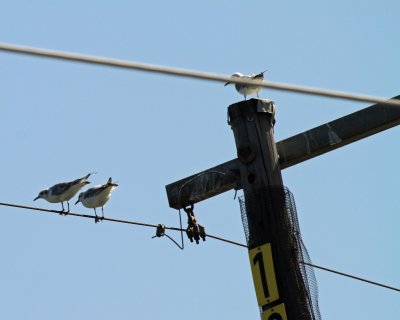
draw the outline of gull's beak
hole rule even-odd
[[[224,86],[226,86],[232,83],[233,82],[226,82]]]
[[[75,205],[79,203],[80,202],[79,198],[75,203]]]
[[[38,196],[34,199],[32,200],[35,201],[41,197],[39,196]]]

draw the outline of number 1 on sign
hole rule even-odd
[[[261,251],[254,256],[253,260],[253,264],[255,267],[258,263],[259,267],[259,268],[261,283],[263,289],[264,295],[265,298],[268,299],[270,295],[269,292],[268,285],[264,263],[263,255]]]
[[[259,247],[249,250],[249,255],[251,267],[258,303],[260,307],[275,301],[279,299],[272,256],[271,245],[268,243]]]

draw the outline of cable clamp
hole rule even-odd
[[[202,225],[198,224],[197,220],[193,211],[195,205],[191,204],[191,206],[186,208],[184,208],[184,210],[187,214],[188,218],[188,226],[186,230],[186,233],[190,241],[191,242],[196,241],[196,245],[197,243],[198,245],[201,238],[204,242],[206,239],[206,234],[205,229]]]

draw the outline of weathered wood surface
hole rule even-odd
[[[296,249],[290,222],[289,212],[286,210],[284,189],[274,137],[272,123],[273,114],[266,112],[258,112],[257,102],[249,100],[229,106],[229,113],[236,144],[239,163],[239,169],[244,196],[249,233],[248,245],[250,249],[266,244],[270,244],[272,251],[273,266],[275,273],[276,283],[279,294],[278,300],[271,301],[269,296],[260,306],[264,311],[273,308],[278,303],[284,303],[288,319],[299,319],[308,320],[312,319],[311,311],[308,306],[305,285],[302,278],[297,257]],[[253,274],[255,282],[260,281],[259,276]],[[264,285],[267,289],[272,284],[265,281]]]
[[[281,170],[318,156],[398,125],[400,124],[400,108],[377,104],[345,116],[286,139],[276,143],[276,148],[279,155],[279,163]],[[170,184],[166,186],[167,195],[170,207],[179,209],[193,203],[198,202],[232,189],[242,189],[238,179],[239,161],[237,158],[217,166]],[[393,99],[400,99],[399,95]]]
[[[235,159],[188,177],[168,185],[166,187],[169,203],[172,208],[180,209],[186,207],[192,203],[196,203],[221,193],[235,188],[239,179],[239,168],[237,164],[237,159]]]
[[[277,143],[277,147],[281,168],[284,169],[315,157],[360,140],[400,124],[400,108],[396,107],[377,104],[345,116],[286,139]],[[392,99],[400,99],[399,95]]]

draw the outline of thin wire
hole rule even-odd
[[[175,244],[176,244],[176,247],[177,245],[179,249],[184,250],[184,248],[177,243],[173,238],[166,234],[163,235],[165,236],[169,239]]]
[[[388,289],[400,292],[400,289],[373,281],[362,278],[348,274],[331,269],[324,267],[316,265],[302,261],[301,263],[305,265],[311,266],[311,267],[319,269],[333,273],[343,276],[347,277],[364,282],[378,286]]]
[[[316,268],[350,278],[361,281],[388,289],[400,292],[400,289],[373,281],[362,278],[317,265],[301,261],[300,263]],[[63,214],[67,213],[65,211],[53,210],[35,207],[28,206],[9,203],[0,202],[0,206],[6,206],[11,207],[31,210],[43,212],[48,213]],[[119,223],[121,223],[142,226],[156,228],[158,227],[158,225],[133,221],[119,219],[107,218],[101,219],[101,220]],[[232,244],[238,246],[248,248],[246,245],[230,240],[219,237],[214,235],[206,234],[207,237],[224,242]],[[69,212],[67,215],[72,216],[79,217],[83,218],[96,219],[96,216]],[[180,228],[174,227],[165,227],[165,229],[170,230],[183,232],[186,229],[182,229],[182,224]],[[172,241],[179,246],[170,236],[166,235]]]
[[[181,186],[178,193],[179,214],[179,218],[181,230],[181,240],[182,246],[177,245],[182,251],[184,248],[183,232],[182,225],[181,208],[181,192],[184,187],[191,182],[196,179],[206,174],[217,173],[225,175],[225,173],[218,171],[211,171],[209,172],[202,172],[198,174],[189,180],[187,181],[182,185]],[[174,240],[173,241],[176,243]]]
[[[217,240],[218,240],[232,244],[243,247],[248,248],[247,245],[243,244],[233,241],[222,238],[215,236],[207,234],[206,235],[207,237],[216,239]]]
[[[80,214],[71,212],[67,212],[58,210],[54,210],[42,208],[28,206],[9,203],[0,202],[0,206],[5,206],[23,209],[38,211],[48,213],[63,214],[67,214],[68,216],[72,216],[92,219],[96,220],[96,216],[84,214]],[[146,223],[127,220],[110,218],[105,217],[100,219],[103,221],[107,221],[135,225],[147,227],[157,228],[159,224],[152,224]],[[217,240],[237,245],[246,247],[245,245],[226,239],[212,235],[206,233],[206,236]],[[180,228],[175,227],[171,227],[165,226],[166,230],[178,231],[182,232],[187,230],[182,228],[182,223],[180,218],[180,224],[181,222]],[[183,233],[182,235],[182,242],[183,240]]]
[[[68,212],[57,210],[53,210],[41,208],[15,204],[0,202],[0,206],[5,206],[32,210],[44,212],[49,213],[66,214],[70,216],[72,216],[84,218],[95,219],[96,221],[96,216],[84,214],[80,214],[71,212],[66,213]],[[126,220],[109,218],[105,217],[103,218],[105,219],[101,218],[101,220],[120,223],[136,225],[157,228],[158,225],[145,223]]]
[[[184,245],[183,230],[182,232],[181,230],[181,244],[182,244],[180,248],[183,250],[184,249]],[[182,224],[181,209],[179,209],[179,216],[180,227],[182,231],[183,229],[182,226]]]
[[[121,68],[138,70],[148,72],[166,74],[176,76],[200,79],[221,82],[228,82],[240,84],[250,84],[254,85],[255,81],[237,78],[232,78],[229,76],[212,73],[198,71],[165,66],[146,64],[133,61],[108,58],[104,57],[85,55],[67,52],[31,47],[5,43],[0,43],[0,50],[10,52],[38,56],[57,59],[73,61]],[[320,88],[300,86],[293,84],[265,81],[259,81],[256,86],[278,90],[341,99],[373,103],[378,103],[383,105],[400,106],[400,101],[395,99],[390,99],[360,94],[336,91]]]
[[[179,249],[184,250],[184,246],[183,231],[182,225],[181,212],[179,208],[179,216],[181,235],[181,245],[171,237],[164,232],[163,236],[165,236],[173,242]],[[158,237],[157,236],[157,235],[153,237],[152,238]]]

